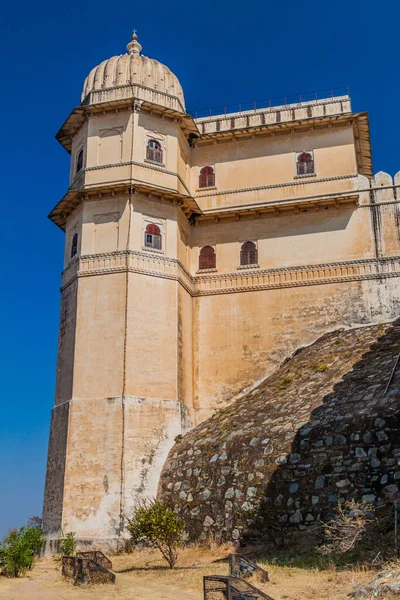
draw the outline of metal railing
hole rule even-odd
[[[257,575],[260,581],[267,582],[269,581],[268,572],[246,557],[242,555],[238,554],[231,554],[229,559],[230,571],[230,576],[246,579],[253,577],[255,575]]]
[[[254,111],[276,107],[297,104],[301,106],[304,103],[315,102],[319,100],[326,100],[341,96],[349,96],[349,86],[342,86],[344,87],[332,88],[310,92],[305,92],[277,97],[271,97],[255,101],[251,101],[227,105],[217,106],[205,109],[194,109],[187,112],[195,119],[223,115],[234,113],[239,113],[247,111]]]
[[[269,595],[263,592],[242,578],[230,576],[204,576],[203,580],[204,600],[273,600]]]
[[[93,560],[107,569],[112,569],[112,563],[111,561],[103,552],[99,551],[88,551],[84,552],[77,552],[76,555],[77,557],[88,558]]]

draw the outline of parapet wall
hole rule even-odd
[[[247,127],[253,127],[276,124],[314,118],[320,118],[325,116],[346,114],[351,112],[351,104],[349,96],[345,95],[332,98],[288,104],[280,106],[222,114],[210,117],[206,117],[195,119],[195,122],[199,128],[201,134],[207,134],[219,131],[241,129]]]

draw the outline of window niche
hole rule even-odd
[[[199,188],[204,188],[215,187],[215,168],[209,165],[201,168],[199,174]]]
[[[160,227],[154,223],[148,223],[145,229],[144,236],[144,247],[147,249],[159,250],[160,252],[162,249],[162,235]]]
[[[296,157],[296,176],[298,177],[315,175],[314,155],[313,151],[304,151],[297,154]]]
[[[253,241],[246,241],[241,245],[240,254],[240,268],[251,267],[258,266],[258,251],[256,243]]]
[[[146,159],[147,161],[161,165],[163,165],[163,150],[162,146],[161,141],[157,140],[153,138],[149,138],[147,142],[146,151]]]
[[[78,151],[76,157],[76,164],[75,173],[76,175],[80,173],[82,171],[83,167],[84,150],[82,146]]]
[[[75,232],[72,237],[70,248],[70,259],[77,255],[78,249],[78,234],[79,233]]]
[[[210,270],[216,270],[216,256],[215,249],[211,246],[206,246],[201,249],[199,255],[199,271]]]

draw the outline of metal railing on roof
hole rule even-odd
[[[343,96],[349,96],[349,86],[341,87],[287,95],[282,97],[271,97],[266,99],[250,102],[218,106],[206,109],[196,109],[188,111],[189,115],[196,119],[224,115],[234,113],[239,113],[249,111],[254,111],[277,107],[286,106],[296,104],[301,105],[304,103],[314,102],[320,100],[328,100],[332,98]]]

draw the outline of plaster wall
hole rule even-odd
[[[368,209],[356,209],[353,204],[337,209],[331,206],[316,212],[312,207],[297,214],[289,213],[278,218],[271,216],[267,218],[205,225],[194,228],[192,234],[192,272],[197,271],[200,249],[207,244],[213,246],[216,252],[218,273],[234,272],[240,264],[240,249],[243,242],[250,240],[257,242],[259,266],[264,269],[315,264],[371,257],[375,254],[370,216]]]
[[[73,398],[95,398],[116,397],[122,394],[124,366],[125,313],[126,305],[126,273],[113,273],[105,275],[98,275],[83,278],[79,280],[77,303],[78,307],[75,345]]]
[[[350,126],[318,132],[296,133],[271,137],[258,138],[208,145],[198,145],[192,151],[192,192],[198,189],[198,176],[200,168],[205,165],[215,165],[216,185],[219,191],[245,188],[265,185],[266,181],[270,185],[296,180],[296,153],[304,151],[314,150],[315,171],[317,178],[322,178],[349,175],[357,172],[353,130]],[[224,204],[224,196],[218,200],[220,205]],[[321,191],[316,189],[317,194]]]
[[[177,362],[178,358],[177,349],[178,324],[177,301],[177,282],[166,279],[133,273],[129,274],[127,296],[128,300],[126,334],[126,371],[125,375],[126,387],[126,394],[150,398],[155,398],[165,400],[177,400]],[[146,318],[142,318],[145,310]]]
[[[77,531],[80,539],[91,538],[114,538],[119,534],[121,505],[121,468],[123,417],[121,397],[110,397],[108,398],[76,399],[69,402],[69,417],[67,449],[65,467],[64,494],[62,508],[62,526],[65,531]]]
[[[132,113],[128,110],[123,112],[98,116],[94,115],[89,119],[87,145],[87,167],[93,167],[127,161],[131,159],[132,135]]]
[[[223,405],[242,390],[260,380],[274,370],[286,356],[290,355],[298,346],[311,343],[323,332],[342,325],[347,326],[368,321],[363,299],[362,285],[358,282],[353,284],[328,285],[253,292],[238,294],[209,296],[195,299],[195,328],[194,332],[195,346],[195,405],[200,411],[199,423],[209,411]]]

